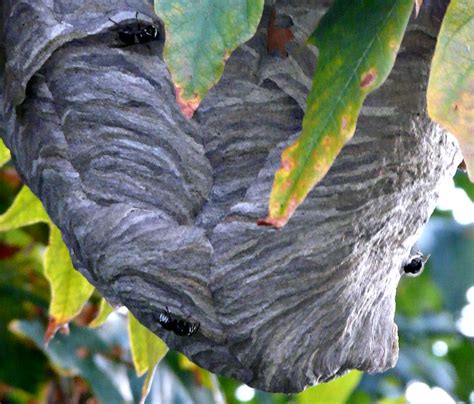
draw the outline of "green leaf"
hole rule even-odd
[[[38,277],[33,267],[41,265],[37,260],[37,248],[28,248],[7,260],[0,259],[0,385],[18,388],[38,396],[41,390],[48,379],[48,364],[46,358],[30,344],[26,344],[8,331],[8,324],[15,318],[21,317],[38,316],[37,312],[47,308],[47,286],[43,277]],[[19,402],[24,403],[29,401],[9,401],[11,391],[5,396],[6,391],[0,387],[0,402],[13,403]]]
[[[296,404],[324,404],[328,403],[335,404],[344,404],[352,392],[358,385],[363,373],[358,371],[352,371],[344,376],[334,380],[328,383],[324,383],[307,389],[303,392],[297,395],[296,396]]]
[[[67,323],[78,314],[91,295],[94,289],[92,285],[77,271],[73,267],[68,250],[62,239],[60,230],[55,225],[51,223],[50,244],[45,254],[44,261],[45,274],[51,286],[51,299],[49,313],[51,318],[59,325]]]
[[[0,244],[2,242],[8,245],[22,248],[32,244],[34,240],[29,234],[19,229],[9,231],[0,233]]]
[[[184,115],[191,118],[198,106],[211,87],[215,85],[223,74],[225,61],[238,46],[249,39],[254,35],[262,14],[264,0],[155,0],[155,13],[165,22],[166,38],[164,53],[164,58],[169,68],[176,91],[176,99]]]
[[[0,218],[0,231],[6,231],[44,221],[50,225],[50,242],[44,257],[44,273],[50,284],[51,290],[51,300],[49,312],[51,319],[50,327],[45,339],[49,340],[60,326],[67,323],[78,314],[91,295],[94,289],[80,273],[73,268],[69,253],[62,239],[60,231],[50,220],[41,202],[31,191],[28,187],[24,186],[19,192],[12,205]]]
[[[311,35],[309,42],[318,46],[320,54],[312,88],[307,99],[307,107],[303,123],[302,133],[296,142],[283,151],[280,169],[276,172],[270,198],[268,218],[259,221],[259,224],[267,224],[279,228],[285,225],[298,206],[302,203],[309,192],[326,174],[339,152],[354,134],[357,119],[364,100],[368,94],[380,86],[385,80],[392,68],[413,6],[413,0],[399,0],[391,1],[365,0],[349,2],[344,0],[337,0],[321,21],[315,32]]]
[[[443,126],[458,139],[466,164],[470,180],[474,183],[474,32],[474,8],[472,0],[452,0],[447,9],[440,31],[432,63],[427,93],[428,113],[432,119]]]
[[[140,376],[147,372],[147,376],[142,389],[142,401],[143,403],[149,392],[153,378],[153,375],[157,364],[161,361],[168,351],[167,345],[158,337],[145,327],[129,312],[129,337],[133,361],[137,374]]]
[[[431,252],[431,257],[429,262],[429,275],[439,290],[444,303],[444,307],[454,313],[461,311],[466,304],[466,293],[469,287],[474,284],[474,273],[473,269],[474,257],[474,247],[473,226],[461,226],[452,221],[445,219],[439,219],[434,221],[430,231],[431,236],[429,244],[426,245],[426,249]],[[421,298],[425,297],[421,294]]]
[[[419,317],[423,314],[429,312],[439,312],[443,306],[443,299],[440,291],[431,278],[430,273],[430,264],[429,262],[423,273],[419,277],[415,278],[405,277],[401,279],[396,296],[396,305],[398,314],[402,314],[408,317]]]
[[[403,395],[398,397],[392,398],[384,398],[377,401],[377,404],[407,404],[408,402],[405,396]]]
[[[25,226],[40,222],[50,223],[50,219],[45,211],[41,202],[31,191],[27,186],[23,186],[10,207],[4,214],[0,216],[0,231],[6,231],[16,229]]]
[[[474,183],[471,183],[468,178],[466,174],[458,170],[454,178],[455,186],[464,190],[467,194],[470,199],[474,202]]]
[[[471,394],[472,398],[472,389],[474,385],[474,345],[470,339],[464,338],[453,346],[451,346],[448,352],[448,357],[450,358],[452,365],[455,369],[457,374],[456,381],[456,392],[459,398],[464,402],[469,402]]]
[[[14,404],[32,403],[37,402],[34,395],[31,394],[26,391],[19,389],[13,387],[9,385],[7,387],[4,383],[2,394],[1,396],[5,403]],[[36,396],[41,395],[39,391]]]
[[[104,298],[102,298],[99,309],[99,312],[96,317],[89,325],[90,328],[95,328],[99,327],[104,324],[108,317],[114,310],[114,308],[110,305],[108,303]]]
[[[6,147],[2,139],[0,137],[0,167],[2,167],[5,163],[9,161],[11,157],[9,149]]]
[[[69,375],[78,375],[87,380],[100,403],[124,403],[125,399],[113,381],[95,359],[99,354],[103,363],[105,355],[111,352],[112,347],[107,345],[105,341],[99,338],[97,333],[93,330],[71,326],[71,334],[67,336],[59,334],[46,348],[42,339],[45,332],[45,327],[38,320],[34,321],[14,321],[10,323],[9,329],[16,334],[30,339],[45,353],[58,373]]]
[[[196,380],[199,380],[201,385],[210,390],[214,387],[214,381],[211,373],[200,367],[193,362],[188,359],[185,355],[179,353],[179,365],[180,369],[186,370],[194,373]]]

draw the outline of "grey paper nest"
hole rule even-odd
[[[398,351],[397,330],[394,320],[396,288],[401,275],[400,268],[435,205],[440,182],[453,175],[460,158],[454,138],[429,121],[425,112],[425,94],[430,58],[436,41],[421,17],[408,31],[392,74],[383,87],[367,98],[353,140],[344,148],[327,176],[311,193],[284,230],[256,226],[256,220],[266,215],[268,197],[282,148],[297,137],[318,51],[303,42],[326,9],[317,1],[282,1],[277,4],[279,23],[290,24],[295,36],[286,59],[266,54],[265,37],[270,10],[268,6],[256,36],[231,56],[221,82],[211,91],[191,122],[184,119],[176,105],[173,87],[161,54],[162,42],[121,48],[115,27],[108,19],[133,21],[136,11],[153,18],[152,5],[140,1],[66,0],[51,2],[44,0],[2,0],[6,64],[4,71],[4,137],[24,182],[40,197],[51,217],[60,228],[76,267],[113,305],[125,305],[147,327],[199,365],[266,391],[296,392],[311,384],[328,380],[353,368],[371,372],[380,372],[395,365]],[[175,316],[200,323],[200,331],[192,337],[181,337],[164,330],[156,320],[166,305]]]

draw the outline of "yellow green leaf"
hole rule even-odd
[[[30,245],[34,242],[32,236],[20,229],[18,229],[0,233],[0,241],[8,245],[22,248],[28,245]]]
[[[264,0],[155,0],[155,12],[164,21],[166,33],[166,40],[164,52],[164,59],[170,71],[176,91],[176,99],[184,115],[190,119],[198,106],[211,87],[215,85],[223,74],[225,62],[236,48],[254,35],[262,14]]]
[[[108,317],[114,310],[114,308],[110,305],[108,303],[104,298],[102,298],[99,309],[99,311],[96,317],[89,325],[89,327],[94,328],[100,327],[100,326],[104,324]]]
[[[23,186],[10,207],[4,214],[0,216],[0,231],[7,231],[15,229],[40,222],[50,223],[50,219],[45,211],[41,202],[31,191],[27,186]]]
[[[51,291],[51,298],[49,311],[50,321],[45,338],[46,343],[52,338],[58,329],[66,330],[68,322],[77,315],[92,293],[94,289],[80,273],[73,268],[69,253],[62,239],[60,231],[50,220],[41,202],[31,191],[27,186],[23,186],[10,207],[0,218],[0,231],[8,231],[40,222],[48,223],[50,227],[50,236],[49,245],[45,253],[43,264],[44,268],[44,273],[50,285]]]
[[[377,401],[377,404],[407,404],[408,402],[408,401],[404,395],[401,395],[401,396],[394,398],[384,398]]]
[[[142,389],[142,398],[141,402],[143,402],[148,394],[151,386],[151,382],[153,378],[153,373],[157,365],[166,354],[168,350],[167,345],[158,337],[147,328],[140,323],[130,312],[129,314],[129,327],[128,328],[133,362],[138,376],[142,375],[146,372],[148,372],[145,382]]]
[[[453,134],[458,140],[463,154],[470,180],[474,183],[474,5],[472,0],[452,0],[448,7],[442,23],[432,63],[427,94],[428,113],[433,120],[440,124]]]
[[[276,172],[270,198],[268,217],[259,221],[259,224],[267,224],[279,228],[285,225],[298,206],[303,202],[309,192],[325,175],[342,148],[353,136],[358,116],[366,96],[382,84],[392,69],[413,5],[413,0],[397,0],[391,1],[369,0],[354,1],[336,0],[331,8],[322,19],[309,41],[319,47],[319,59],[311,90],[307,99],[307,108],[303,121],[302,132],[296,142],[283,151],[280,169]]]
[[[50,223],[50,241],[44,259],[44,270],[51,287],[51,299],[49,311],[50,316],[58,326],[67,323],[78,314],[91,295],[94,289],[92,285],[85,279],[81,273],[75,270],[72,264],[68,250],[62,239],[61,232],[54,224]]]
[[[353,391],[359,383],[363,373],[358,371],[352,371],[344,376],[327,383],[324,383],[307,389],[303,392],[296,395],[296,404],[325,404],[329,403],[334,404],[344,404]]]
[[[11,158],[9,149],[6,147],[2,139],[0,137],[0,167],[2,167],[5,163],[9,161],[10,159]]]
[[[191,361],[183,354],[179,354],[178,358],[178,362],[181,369],[189,371],[194,374],[194,378],[198,384],[210,390],[214,388],[213,374],[195,364],[195,363]]]

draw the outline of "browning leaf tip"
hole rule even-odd
[[[287,220],[282,219],[278,219],[267,217],[266,218],[262,218],[257,220],[257,222],[256,222],[258,226],[269,226],[273,227],[277,229],[280,229],[286,224]]]
[[[190,99],[186,99],[183,94],[183,88],[177,85],[175,86],[176,92],[176,100],[183,114],[187,119],[191,119],[195,111],[199,106],[201,101],[200,97],[196,95]]]

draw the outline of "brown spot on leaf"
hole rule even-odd
[[[85,359],[88,355],[89,357],[89,352],[90,352],[88,348],[84,346],[78,348],[75,353],[77,357],[81,359]]]
[[[75,317],[74,322],[78,325],[84,327],[90,324],[98,314],[99,308],[98,304],[95,304],[87,303],[83,308],[79,314]]]
[[[121,358],[124,353],[120,345],[113,345],[110,353],[111,357],[117,360]]]
[[[288,204],[287,212],[287,216],[285,224],[293,214],[298,206],[299,206],[300,202],[297,198],[293,196],[290,200]]]
[[[341,123],[341,126],[343,130],[347,129],[348,121],[347,117],[343,116]]]
[[[374,81],[376,77],[376,69],[373,67],[370,69],[362,75],[360,83],[361,88],[366,88],[371,85]]]
[[[284,193],[285,192],[292,186],[293,182],[290,180],[286,180],[281,184],[280,188],[280,192]]]
[[[323,171],[324,167],[322,163],[320,162],[316,162],[313,166],[314,171],[319,173]]]
[[[15,169],[11,168],[6,168],[0,171],[0,181],[5,183],[14,188],[18,188],[21,184],[21,180],[18,174]]]
[[[289,172],[293,169],[294,165],[294,160],[289,158],[282,160],[281,165],[281,170],[286,171],[284,172]]]
[[[286,48],[287,41],[288,42],[294,38],[294,36],[291,30],[287,28],[282,28],[275,25],[276,15],[275,9],[273,9],[270,17],[267,32],[267,50],[269,54],[271,54],[276,51],[278,51],[281,58],[286,58],[288,55]]]
[[[196,95],[190,99],[186,99],[183,95],[184,89],[177,85],[175,86],[176,92],[176,100],[183,114],[186,118],[191,119],[193,115],[195,110],[199,107],[201,101],[200,97]]]

